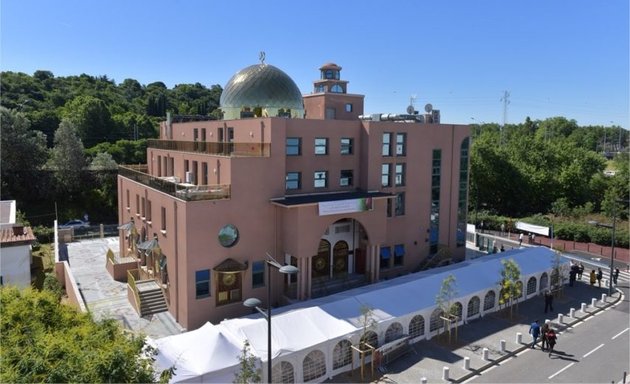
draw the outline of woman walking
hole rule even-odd
[[[556,344],[557,336],[555,332],[551,327],[546,334],[547,343],[549,350],[549,357],[553,351],[555,344]]]

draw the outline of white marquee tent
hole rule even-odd
[[[546,248],[534,247],[496,254],[440,268],[407,275],[325,297],[297,303],[274,310],[272,316],[272,353],[275,371],[276,365],[283,361],[283,367],[290,367],[295,381],[321,381],[350,369],[350,365],[345,363],[340,368],[338,363],[339,343],[346,340],[356,345],[362,332],[361,309],[364,305],[373,309],[373,318],[378,324],[376,332],[381,346],[385,338],[385,330],[394,323],[398,323],[398,329],[410,329],[410,321],[419,315],[428,320],[436,308],[435,299],[445,277],[451,274],[455,276],[459,302],[464,308],[462,320],[467,320],[466,306],[475,298],[483,303],[486,293],[497,290],[502,265],[501,260],[514,259],[520,267],[524,290],[523,299],[536,295],[547,287],[554,253]],[[159,349],[156,364],[158,371],[175,366],[176,370],[172,382],[232,382],[234,375],[239,369],[239,357],[245,340],[249,340],[252,354],[260,358],[265,367],[267,358],[267,322],[261,315],[254,315],[249,317],[225,320],[217,325],[207,324],[194,331],[150,341]],[[307,358],[320,364],[315,380],[311,372],[304,372],[311,364],[302,364]],[[429,321],[425,321],[425,329],[417,339],[429,338],[435,333],[430,330]],[[497,306],[493,302],[492,309],[480,309],[473,317],[496,310]]]

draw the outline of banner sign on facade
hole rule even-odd
[[[373,209],[372,198],[368,197],[368,198],[351,199],[326,202],[321,202],[318,204],[319,212],[319,216],[338,214],[361,212],[368,211]]]
[[[520,222],[520,221],[516,223],[516,228],[522,231],[548,236],[549,238],[549,227],[540,226],[526,223],[524,222]]]

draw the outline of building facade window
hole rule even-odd
[[[288,172],[286,175],[286,190],[296,190],[301,189],[301,173],[299,172]]]
[[[165,232],[167,228],[166,223],[166,209],[165,207],[161,207],[161,229],[164,233]]]
[[[200,270],[195,272],[196,295],[196,299],[206,298],[210,296],[210,270]]]
[[[316,155],[327,155],[328,153],[328,138],[315,138],[314,149],[315,156]]]
[[[383,136],[382,151],[382,156],[391,156],[391,140],[392,134],[388,132],[384,132],[382,138]]]
[[[126,205],[128,212],[130,209],[130,191],[128,190],[126,190],[126,199],[127,207]]]
[[[264,275],[265,262],[263,261],[254,261],[252,265],[252,287],[255,288],[260,287],[265,285]]]
[[[405,193],[403,192],[399,192],[396,197],[395,215],[397,216],[401,216],[405,214]]]
[[[151,200],[148,200],[147,198],[146,205],[146,220],[150,223],[152,220],[152,205]]]
[[[340,84],[333,84],[330,89],[331,93],[344,93],[344,91]]]
[[[139,194],[136,194],[136,216],[140,216],[140,198]]]
[[[286,139],[286,155],[289,156],[297,156],[301,155],[301,138],[291,137],[287,138]]]
[[[341,170],[340,173],[340,186],[353,186],[353,170]]]
[[[353,154],[353,139],[351,138],[341,138],[341,154],[344,155],[349,155]]]
[[[441,149],[433,149],[432,162],[431,197],[430,222],[430,233],[429,238],[430,254],[434,254],[438,251],[439,233],[439,222],[440,200],[440,196],[441,188],[440,190],[441,174]]]
[[[398,244],[394,246],[394,266],[402,266],[404,263],[405,248],[404,244]]]
[[[391,248],[389,246],[385,246],[380,248],[380,269],[386,269],[390,267],[391,252]]]
[[[327,186],[327,171],[317,171],[315,172],[314,173],[314,187],[317,188],[326,188]]]
[[[407,134],[405,133],[397,133],[396,136],[396,156],[406,156],[406,138]]]
[[[144,219],[146,218],[146,201],[145,197],[142,197],[141,200],[141,218]]]
[[[405,163],[395,164],[395,185],[398,186],[404,186],[405,184]]]
[[[464,247],[466,243],[467,200],[468,190],[468,175],[469,153],[469,137],[463,140],[460,149],[460,164],[459,185],[458,206],[456,247]]]
[[[202,185],[208,185],[208,163],[206,162],[202,162],[201,173],[202,171]]]
[[[391,185],[390,177],[391,171],[391,164],[385,163],[386,164],[382,164],[382,170],[381,183],[382,187],[390,187]]]
[[[392,217],[393,215],[393,199],[389,198],[387,200],[387,217]]]
[[[350,103],[346,103],[345,106],[345,111],[348,112],[352,112],[353,108],[353,105]]]

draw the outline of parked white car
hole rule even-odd
[[[89,222],[77,219],[75,219],[67,222],[59,226],[58,228],[62,229],[77,228],[87,228],[90,226]]]

